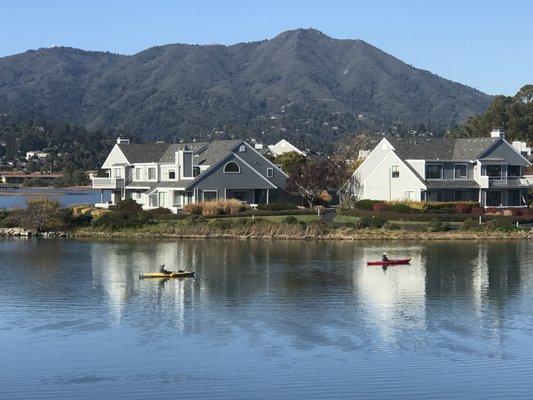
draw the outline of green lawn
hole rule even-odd
[[[317,215],[291,215],[298,219],[298,220],[303,222],[308,223],[315,221],[317,221],[321,218]],[[259,216],[256,218],[263,218],[273,222],[281,222],[290,215],[278,215],[276,216]]]
[[[334,222],[337,223],[353,223],[359,220],[361,218],[349,215],[343,215],[337,214],[335,217]]]

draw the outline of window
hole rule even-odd
[[[273,168],[267,168],[267,177],[269,178],[273,178],[274,173],[273,172]]]
[[[173,191],[173,205],[176,207],[181,207],[182,205],[182,196],[180,192],[178,191]]]
[[[169,170],[168,175],[169,180],[173,180],[176,179],[176,171],[172,169],[173,170]]]
[[[443,179],[443,168],[442,164],[434,164],[432,165],[430,164],[426,166],[426,179]]]
[[[427,191],[426,194],[426,201],[436,201],[441,202],[443,198],[443,194],[442,191],[436,191],[432,190],[434,191]]]
[[[243,202],[247,201],[247,192],[245,191],[234,191],[233,194],[232,198],[237,199],[235,200],[243,201]]]
[[[502,205],[502,192],[500,191],[490,191],[486,192],[486,206],[493,206],[498,207]]]
[[[502,172],[502,166],[500,165],[486,165],[485,168],[485,175],[490,177],[497,178],[501,178]]]
[[[120,168],[115,168],[114,175],[115,173],[115,178],[121,178],[122,176],[122,169]]]
[[[239,149],[239,153],[240,152],[242,153],[246,151],[246,146],[244,145],[240,145]]]
[[[196,176],[200,175],[201,170],[200,169],[199,167],[194,167],[193,170],[193,177],[198,177]]]
[[[240,173],[240,168],[238,164],[232,161],[229,161],[224,167],[224,173]]]
[[[463,179],[467,179],[467,168],[466,164],[455,164],[454,169],[455,172],[454,173],[455,179],[459,179],[457,180]]]
[[[466,191],[462,190],[463,191],[455,191],[454,194],[454,201],[466,201],[467,199],[467,195]]]
[[[399,178],[400,174],[399,170],[399,166],[397,165],[393,165],[391,168],[391,174],[392,178]]]
[[[217,199],[218,192],[216,190],[214,191],[203,191],[203,201],[216,201]]]
[[[165,192],[159,192],[159,200],[158,198],[159,204],[158,202],[159,206],[160,207],[164,207],[165,205]]]
[[[149,206],[152,207],[158,207],[158,196],[157,194],[153,194],[149,196]]]
[[[137,181],[141,181],[141,170],[142,172],[141,168],[136,168],[135,171],[135,180]]]
[[[518,165],[509,165],[508,168],[508,176],[511,177],[518,177],[522,176],[521,169],[522,168]]]
[[[414,200],[415,198],[414,191],[404,191],[404,194],[403,199],[409,201]]]
[[[138,192],[132,192],[131,194],[131,198],[134,200],[139,200],[140,198],[140,193]]]
[[[148,170],[148,180],[155,180],[156,178],[156,168],[154,167],[149,167]]]

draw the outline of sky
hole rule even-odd
[[[426,69],[440,76],[469,85],[489,94],[514,95],[525,83],[533,83],[533,0],[407,0],[371,1],[257,0],[181,1],[159,0],[85,0],[0,0],[0,57],[6,56],[41,47],[68,46],[89,50],[100,50],[123,54],[132,54],[152,46],[173,43],[204,44],[229,44],[267,39],[289,29],[313,27],[334,38],[361,39],[418,68]]]

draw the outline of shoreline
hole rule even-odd
[[[159,233],[143,231],[136,232],[77,230],[68,236],[74,238],[115,239],[166,239],[170,240],[183,239],[230,239],[245,240],[249,239],[260,240],[286,240],[295,241],[299,240],[310,241],[381,241],[385,240],[400,241],[406,240],[429,241],[439,240],[443,241],[484,240],[533,240],[533,232],[529,231],[505,232],[489,231],[491,232],[475,231],[429,232],[405,231],[389,231],[376,229],[378,230],[358,230],[354,232],[333,232],[322,234],[286,234],[262,234],[226,232],[214,232],[206,234],[190,233]]]

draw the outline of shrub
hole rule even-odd
[[[504,232],[508,232],[512,231],[516,229],[515,225],[508,219],[507,218],[499,217],[500,218],[495,218],[491,219],[485,223],[485,227],[490,230],[492,230]]]
[[[165,215],[172,214],[171,210],[167,208],[159,207],[158,208],[152,209],[147,212],[151,215]]]
[[[478,221],[472,218],[467,218],[469,219],[464,220],[460,228],[462,230],[476,230],[480,228]]]
[[[209,221],[209,226],[210,226],[217,229],[223,230],[227,229],[231,226],[231,222],[227,220],[223,219],[213,219]]]
[[[399,202],[397,203],[392,203],[390,206],[390,211],[402,214],[406,214],[411,212],[412,210],[408,205],[404,203]]]
[[[183,211],[187,214],[196,215],[200,215],[202,214],[202,210],[203,208],[201,203],[191,203],[193,204],[188,204],[183,207]]]
[[[401,228],[401,226],[396,223],[392,222],[387,222],[383,227],[383,229],[390,230],[400,230]]]
[[[194,215],[194,214],[186,217],[185,220],[188,223],[201,223],[206,221],[206,219],[204,216],[198,215]]]
[[[375,229],[377,228],[381,228],[387,223],[386,219],[379,216],[370,215],[362,218],[357,223],[358,227],[363,228],[371,228]]]
[[[484,208],[478,207],[472,207],[471,210],[471,214],[479,216],[485,214],[485,212]]]
[[[98,218],[92,221],[92,225],[96,227],[101,227],[105,229],[116,230],[114,229],[134,228],[140,227],[150,223],[149,215],[145,212],[130,213],[126,212],[118,212],[114,211],[105,214]]]
[[[5,228],[10,228],[19,227],[23,211],[23,209],[16,209],[6,214],[8,215],[6,215],[0,222],[0,227]]]
[[[273,211],[291,210],[295,210],[297,208],[296,205],[288,203],[283,203],[279,203],[259,204],[257,208],[258,210]]]
[[[135,213],[142,212],[143,210],[141,205],[134,200],[132,199],[125,199],[127,200],[122,200],[117,202],[114,206],[110,206],[110,210],[115,211],[121,213]]]
[[[383,201],[379,200],[374,200],[364,199],[362,200],[356,201],[353,206],[359,209],[372,211],[374,205]]]
[[[328,206],[332,199],[332,197],[327,191],[323,191],[318,195],[314,197],[313,203],[314,205],[318,205],[326,207]]]
[[[472,208],[473,208],[472,204],[468,203],[458,203],[454,205],[454,210],[456,213],[463,214],[471,213]]]
[[[375,212],[379,212],[388,211],[390,210],[390,206],[386,203],[385,202],[382,202],[374,204],[372,210]]]
[[[449,222],[443,221],[440,219],[436,218],[431,220],[428,226],[427,230],[430,232],[438,232],[449,231],[451,228]]]
[[[282,222],[290,225],[298,223],[299,221],[296,217],[292,216],[288,216],[284,218],[283,218]]]
[[[19,226],[22,228],[39,232],[59,230],[64,228],[66,224],[65,217],[65,213],[59,202],[46,199],[42,200],[31,200],[27,202],[27,207],[19,212]]]

